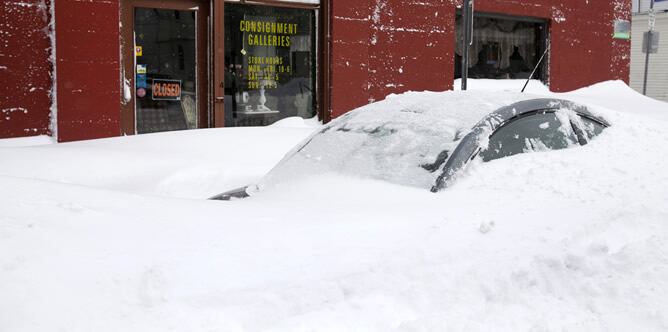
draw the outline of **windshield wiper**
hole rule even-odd
[[[422,164],[421,167],[426,170],[432,173],[440,169],[441,165],[446,161],[449,156],[449,151],[447,150],[443,150],[437,157],[434,163],[430,164]]]

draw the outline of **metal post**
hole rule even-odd
[[[648,34],[646,49],[646,53],[644,73],[643,86],[643,95],[646,95],[647,89],[648,71],[650,55],[652,47],[653,35],[653,28],[651,20],[652,20],[651,16],[654,15],[654,8],[655,0],[651,0],[649,12],[650,20],[650,24]]]
[[[462,44],[463,48],[462,49],[462,69],[461,71],[462,75],[461,80],[461,90],[467,90],[467,86],[469,63],[469,48],[472,43],[473,11],[473,0],[463,0],[462,17],[462,29],[463,33]]]

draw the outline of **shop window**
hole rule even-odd
[[[488,17],[483,14],[477,14],[474,20],[473,41],[469,53],[469,78],[514,79],[527,79],[545,50],[547,35],[547,25],[543,21],[520,17],[516,18],[508,17]],[[461,18],[459,14],[456,21],[457,27],[457,38],[455,60],[455,78],[461,78],[462,54],[462,42],[463,34],[461,28]],[[545,80],[545,62],[539,67],[533,78]]]
[[[315,11],[311,9],[289,8],[225,3],[225,126],[252,126],[267,125],[287,117],[297,116],[305,118],[316,116],[315,60]]]

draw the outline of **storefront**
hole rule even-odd
[[[310,118],[318,115],[319,92],[316,65],[323,56],[319,51],[317,26],[320,3],[311,1],[307,3],[267,1],[241,2],[217,2],[211,7],[209,1],[193,0],[182,1],[124,0],[121,9],[123,62],[124,66],[124,96],[121,120],[124,134],[138,134],[196,128],[269,125],[283,118],[295,116]]]
[[[457,16],[462,1],[340,0],[127,0],[87,1],[41,0],[32,2],[8,0],[0,2],[0,98],[0,138],[39,135],[54,135],[60,142],[97,138],[203,128],[269,125],[287,117],[317,117],[326,122],[364,104],[384,99],[389,94],[423,90],[438,91],[452,89],[462,51]],[[525,78],[547,48],[546,62],[538,70],[538,77],[554,91],[567,91],[605,80],[629,80],[630,40],[615,38],[615,27],[631,19],[631,2],[564,0],[558,3],[535,0],[518,1],[476,0],[476,20],[470,61],[472,78]]]

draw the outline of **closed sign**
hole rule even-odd
[[[152,100],[181,100],[181,80],[174,80],[154,79],[152,85]]]

